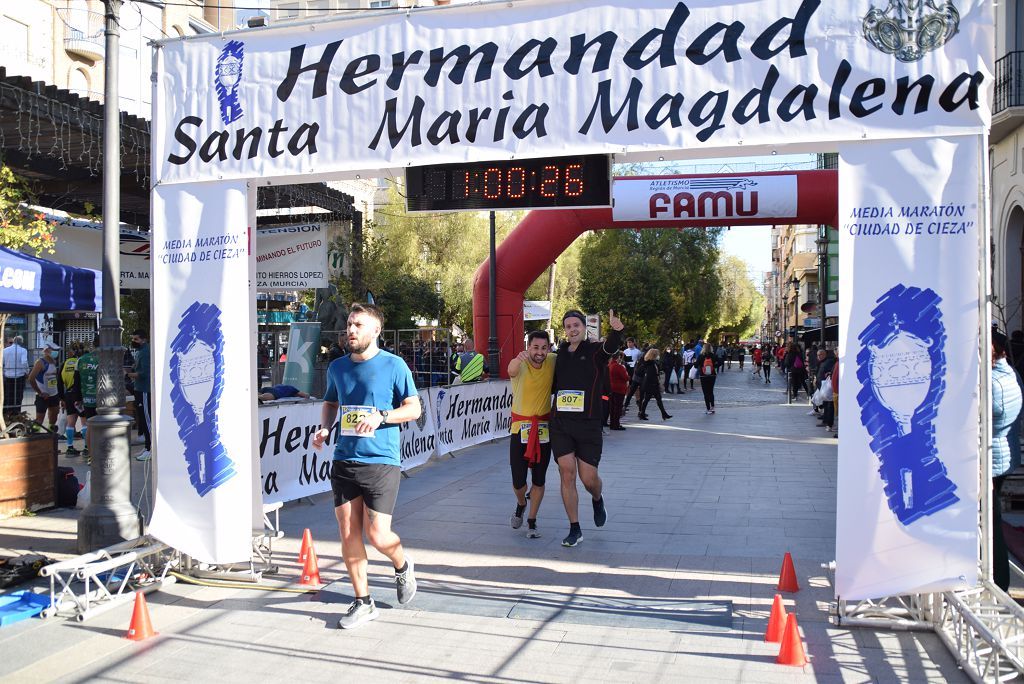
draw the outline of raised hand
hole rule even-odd
[[[616,331],[620,331],[624,329],[624,325],[621,321],[616,315],[613,309],[609,309],[609,324],[612,329]]]

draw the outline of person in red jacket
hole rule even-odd
[[[624,364],[624,356],[623,352],[617,352],[608,363],[611,392],[610,409],[610,430],[626,430],[621,424],[621,419],[623,412],[623,404],[629,385],[629,375]]]

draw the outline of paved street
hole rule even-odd
[[[300,571],[295,560],[303,528],[312,529],[325,590],[310,595],[178,585],[148,597],[156,638],[138,644],[122,639],[132,609],[120,608],[86,623],[32,620],[0,629],[0,680],[15,682],[74,681],[126,682],[189,681],[246,682],[288,679],[305,682],[371,677],[376,681],[423,681],[446,678],[475,682],[784,682],[967,681],[935,635],[839,629],[829,623],[831,588],[821,564],[834,559],[836,440],[813,425],[806,404],[787,406],[781,377],[768,386],[735,367],[720,377],[716,416],[705,416],[700,391],[665,398],[672,419],[663,423],[652,406],[650,423],[638,423],[631,409],[626,431],[606,437],[602,474],[610,522],[599,530],[593,527],[586,495],[581,488],[583,543],[572,550],[559,546],[567,528],[553,465],[539,523],[544,538],[531,540],[508,526],[513,507],[506,441],[471,448],[423,467],[404,481],[394,523],[417,567],[421,594],[405,609],[395,607],[389,564],[374,552],[370,572],[383,617],[354,632],[339,631],[335,624],[351,598],[328,494],[287,505],[281,514],[288,537],[275,547],[281,574],[267,579],[278,587],[295,581]],[[787,610],[796,611],[811,663],[804,670],[774,664],[777,646],[762,640],[784,552],[792,552],[802,591],[786,597]],[[0,522],[0,551],[6,554],[31,547],[58,559],[73,552],[76,512],[60,511]]]

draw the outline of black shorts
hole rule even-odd
[[[522,443],[519,433],[513,433],[510,437],[510,463],[514,489],[520,489],[526,486],[528,469],[533,472],[531,480],[534,487],[545,487],[546,474],[551,458],[551,443],[540,443],[540,462],[531,467],[524,457],[526,445]]]
[[[392,515],[396,504],[401,478],[401,470],[399,466],[374,463],[365,463],[358,461],[342,461],[334,460],[331,469],[331,483],[336,507],[362,497],[365,506],[378,513]]]
[[[80,415],[84,419],[88,419],[97,415],[96,407],[84,407],[81,411]]]
[[[35,400],[35,408],[37,412],[43,412],[50,408],[59,406],[60,398],[56,395],[51,395],[44,397],[40,395],[36,395]]]
[[[561,457],[571,453],[584,462],[597,468],[601,458],[603,442],[601,419],[553,419],[550,423],[552,452],[556,461]]]

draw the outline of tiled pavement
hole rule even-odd
[[[434,462],[403,481],[395,526],[415,561],[426,592],[406,609],[384,609],[381,619],[351,633],[334,627],[350,596],[327,495],[287,505],[281,515],[288,538],[277,547],[283,581],[294,581],[299,571],[294,559],[303,527],[312,528],[324,582],[334,582],[317,596],[179,585],[149,596],[151,616],[160,635],[139,645],[122,639],[131,608],[120,608],[87,623],[28,621],[0,630],[0,680],[16,682],[71,681],[149,682],[170,680],[244,682],[276,680],[323,681],[368,677],[378,681],[423,681],[446,678],[475,682],[666,681],[818,682],[967,681],[934,635],[838,629],[829,623],[831,589],[821,564],[834,558],[836,441],[813,426],[805,405],[787,406],[779,380],[768,386],[735,369],[720,376],[716,416],[705,416],[699,391],[666,398],[670,421],[628,422],[628,431],[608,435],[601,469],[609,512],[608,525],[595,530],[581,489],[584,542],[572,550],[558,545],[567,528],[553,466],[539,524],[545,537],[531,541],[507,525],[512,506],[506,441],[485,445]],[[662,599],[670,605],[732,605],[731,629],[711,620],[680,620],[678,627],[609,626],[559,610],[537,613],[503,610],[522,596],[614,606],[635,599]],[[762,639],[784,551],[793,553],[802,591],[786,597],[787,610],[796,611],[811,662],[803,670],[774,664],[777,648]],[[71,552],[75,531],[75,513],[65,511],[0,522],[0,548],[35,548],[58,558]],[[374,552],[371,571],[375,580],[389,580],[388,564]],[[476,600],[472,596],[496,597],[499,607]]]

